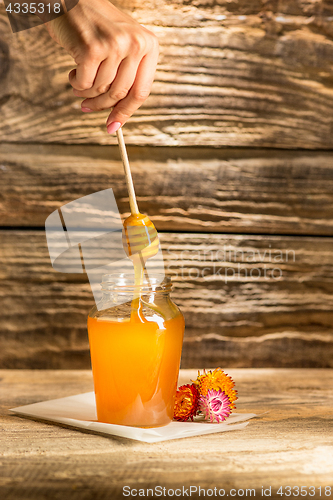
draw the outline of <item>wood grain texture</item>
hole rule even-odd
[[[264,234],[332,235],[332,153],[318,150],[332,150],[333,66],[332,2],[312,0],[227,1],[223,0],[149,0],[143,4],[137,0],[127,0],[120,5],[158,35],[162,47],[159,66],[151,97],[124,129],[127,144],[135,145],[129,151],[140,208],[151,216],[159,231],[198,231],[203,234],[162,234],[168,272],[176,274],[174,298],[186,315],[187,328],[183,354],[183,367],[224,364],[228,366],[332,366],[333,336],[332,325],[332,254],[330,238],[268,236]],[[1,330],[0,366],[13,367],[87,367],[89,363],[85,320],[92,303],[91,289],[82,276],[55,274],[50,265],[42,232],[28,231],[29,227],[43,227],[46,216],[60,206],[81,196],[113,186],[121,213],[126,215],[128,203],[120,162],[114,139],[105,133],[104,119],[107,113],[83,115],[66,79],[73,64],[70,57],[50,40],[43,26],[12,36],[2,3],[0,7],[0,130],[2,142],[0,149],[0,226],[15,229],[0,232],[0,295],[5,312]],[[248,236],[244,233],[263,233],[263,237]],[[15,227],[27,227],[26,231],[16,232]],[[242,233],[238,236],[210,233]],[[304,149],[300,151],[278,151],[282,149]]]
[[[328,17],[333,14],[333,7],[331,2],[326,0],[254,0],[249,1],[245,0],[194,0],[190,2],[187,0],[147,0],[143,6],[141,0],[115,0],[115,5],[137,15],[147,15],[152,12],[152,20],[160,16],[159,22],[163,21],[164,15],[168,12],[172,12],[186,14],[194,23],[194,15],[202,11],[205,15],[208,22],[209,16],[212,12],[218,13],[240,15],[249,15],[266,13],[281,14],[296,16],[309,16]],[[161,12],[164,14],[162,17]]]
[[[332,370],[296,369],[232,369],[227,372],[234,378],[239,394],[237,413],[252,412],[260,415],[241,431],[202,436],[147,445],[119,438],[105,437],[20,418],[8,414],[9,408],[72,395],[93,390],[91,373],[84,371],[54,371],[0,370],[0,424],[3,431],[0,445],[1,465],[0,496],[5,500],[57,500],[62,497],[71,500],[123,500],[123,486],[139,489],[153,488],[157,485],[172,489],[199,485],[203,488],[224,488],[228,494],[232,488],[248,489],[255,488],[255,498],[266,498],[261,495],[262,489],[272,487],[270,499],[275,500],[282,498],[277,493],[279,486],[296,485],[323,487],[332,484],[333,451],[332,428],[333,404],[331,387],[333,382]],[[185,370],[180,373],[180,383],[187,383],[196,376],[197,370]],[[202,498],[193,493],[192,499]]]
[[[245,1],[239,4],[239,13],[235,2],[201,2],[196,3],[155,2],[140,10],[136,1],[125,5],[139,21],[154,31],[160,40],[161,50],[159,66],[151,96],[124,128],[127,144],[141,145],[192,146],[192,145],[326,149],[332,149],[333,70],[331,62],[333,55],[333,32],[330,20],[332,10],[328,2],[278,2],[253,2],[246,7]],[[9,49],[10,64],[6,73],[1,76],[0,102],[2,118],[0,129],[2,140],[8,142],[86,143],[108,144],[117,141],[105,132],[106,113],[81,114],[79,100],[73,96],[67,81],[67,73],[74,66],[71,58],[50,39],[43,26],[12,36],[3,8],[0,5],[1,43]]]
[[[183,368],[201,365],[247,366],[332,367],[333,353],[333,254],[331,238],[316,238],[241,236],[161,233],[167,273],[172,276],[175,287],[173,298],[185,315],[186,331],[182,362]],[[0,297],[2,308],[0,363],[2,367],[64,368],[89,366],[89,358],[86,327],[87,313],[94,304],[86,276],[56,273],[51,267],[47,251],[44,233],[31,231],[2,231],[0,240],[1,278]]]
[[[139,205],[142,213],[148,213],[158,230],[183,231],[333,235],[333,154],[326,152],[321,153],[234,149],[214,150],[207,148],[161,148],[129,147],[128,151]],[[0,148],[0,226],[43,226],[48,215],[61,206],[77,198],[111,187],[114,191],[120,212],[125,218],[129,210],[128,198],[118,147],[84,146],[24,145],[2,144]]]

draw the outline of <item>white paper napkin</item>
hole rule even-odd
[[[90,392],[69,397],[37,403],[12,409],[10,411],[17,415],[40,419],[52,422],[64,424],[71,427],[88,430],[94,432],[110,435],[114,435],[144,442],[152,443],[200,435],[236,430],[241,429],[248,425],[248,420],[258,415],[252,413],[242,414],[233,413],[222,423],[208,423],[200,417],[196,417],[194,422],[178,422],[174,421],[164,427],[152,428],[147,429],[143,428],[126,426],[102,423],[97,421],[94,392]]]

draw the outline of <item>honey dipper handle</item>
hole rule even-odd
[[[122,161],[124,169],[127,187],[128,191],[131,214],[135,215],[139,214],[139,211],[136,199],[132,177],[128,158],[125,144],[121,127],[116,131],[120,152]]]

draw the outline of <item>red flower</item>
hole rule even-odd
[[[197,414],[199,398],[199,393],[197,389],[194,384],[187,384],[179,387],[176,394],[174,410],[174,419],[180,421],[186,421],[190,418],[193,422],[193,417]]]

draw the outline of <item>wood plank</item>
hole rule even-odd
[[[239,366],[332,367],[333,353],[333,246],[330,238],[272,237],[161,233],[167,273],[172,275],[175,286],[173,297],[184,313],[186,321],[186,332],[182,362],[183,367],[224,365]],[[2,308],[0,367],[63,368],[87,368],[89,361],[86,327],[86,317],[93,304],[92,296],[85,276],[56,273],[50,265],[44,233],[40,231],[2,231],[0,242],[1,265],[0,270],[1,285],[0,292]]]
[[[150,215],[158,230],[180,231],[298,234],[333,235],[333,153],[296,152],[257,150],[215,150],[208,148],[162,148],[128,147],[136,190],[141,211]],[[44,226],[45,220],[52,211],[75,199],[109,187],[113,188],[120,212],[127,217],[129,206],[123,171],[117,147],[87,146],[21,145],[1,144],[0,149],[0,179],[1,185],[0,226]]]
[[[241,431],[202,436],[148,445],[118,438],[108,438],[8,415],[9,408],[35,402],[68,396],[93,390],[91,372],[73,371],[0,370],[0,424],[2,429],[0,497],[7,500],[56,500],[61,497],[72,500],[91,499],[124,499],[123,488],[126,484],[137,489],[153,488],[157,485],[173,489],[199,485],[203,488],[224,488],[229,495],[232,488],[244,490],[236,498],[245,497],[245,489],[255,488],[255,498],[262,498],[262,488],[272,488],[270,499],[275,500],[282,498],[277,493],[279,486],[288,493],[286,486],[304,485],[310,493],[309,486],[317,488],[331,485],[333,461],[332,446],[332,370],[296,369],[233,369],[228,371],[235,381],[239,394],[237,413],[257,413],[260,418],[252,419],[246,428]],[[187,383],[196,376],[196,370],[185,370],[180,373],[180,383]],[[315,498],[330,498],[319,494]],[[194,492],[191,498],[199,498]]]
[[[283,14],[293,16],[315,16],[328,17],[333,14],[333,7],[331,2],[326,0],[308,0],[304,1],[294,0],[282,0],[266,2],[259,0],[237,0],[239,1],[227,0],[195,0],[195,2],[188,2],[188,0],[147,0],[143,6],[141,0],[116,0],[114,4],[135,16],[152,14],[151,19],[159,22],[163,22],[165,13],[173,14],[181,12],[185,17],[190,18],[191,22],[194,22],[195,14],[204,13],[206,22],[210,20],[210,15],[220,13],[238,15],[253,15],[268,12],[274,14]],[[184,23],[188,22],[188,19],[183,19]]]
[[[226,11],[228,2],[213,6],[200,7],[184,5],[180,10],[177,3],[164,2],[156,9],[137,9],[128,2],[127,7],[135,12],[137,19],[155,32],[161,43],[159,67],[150,98],[128,123],[124,130],[128,144],[143,145],[189,146],[193,145],[325,149],[332,149],[333,71],[331,63],[333,55],[332,29],[330,20],[331,10],[327,2],[294,2],[292,7],[282,9],[287,15],[279,15],[279,6],[274,13],[269,5],[258,13],[259,3],[254,1],[253,14],[234,15],[235,3],[231,2],[231,11]],[[0,80],[0,98],[2,118],[0,129],[2,140],[9,142],[78,143],[114,144],[116,139],[105,133],[105,120],[107,113],[81,114],[79,100],[74,97],[67,82],[67,74],[73,65],[70,57],[50,39],[43,26],[22,32],[19,36],[12,36],[4,11],[4,6],[0,6],[1,45],[10,51],[10,64]]]

